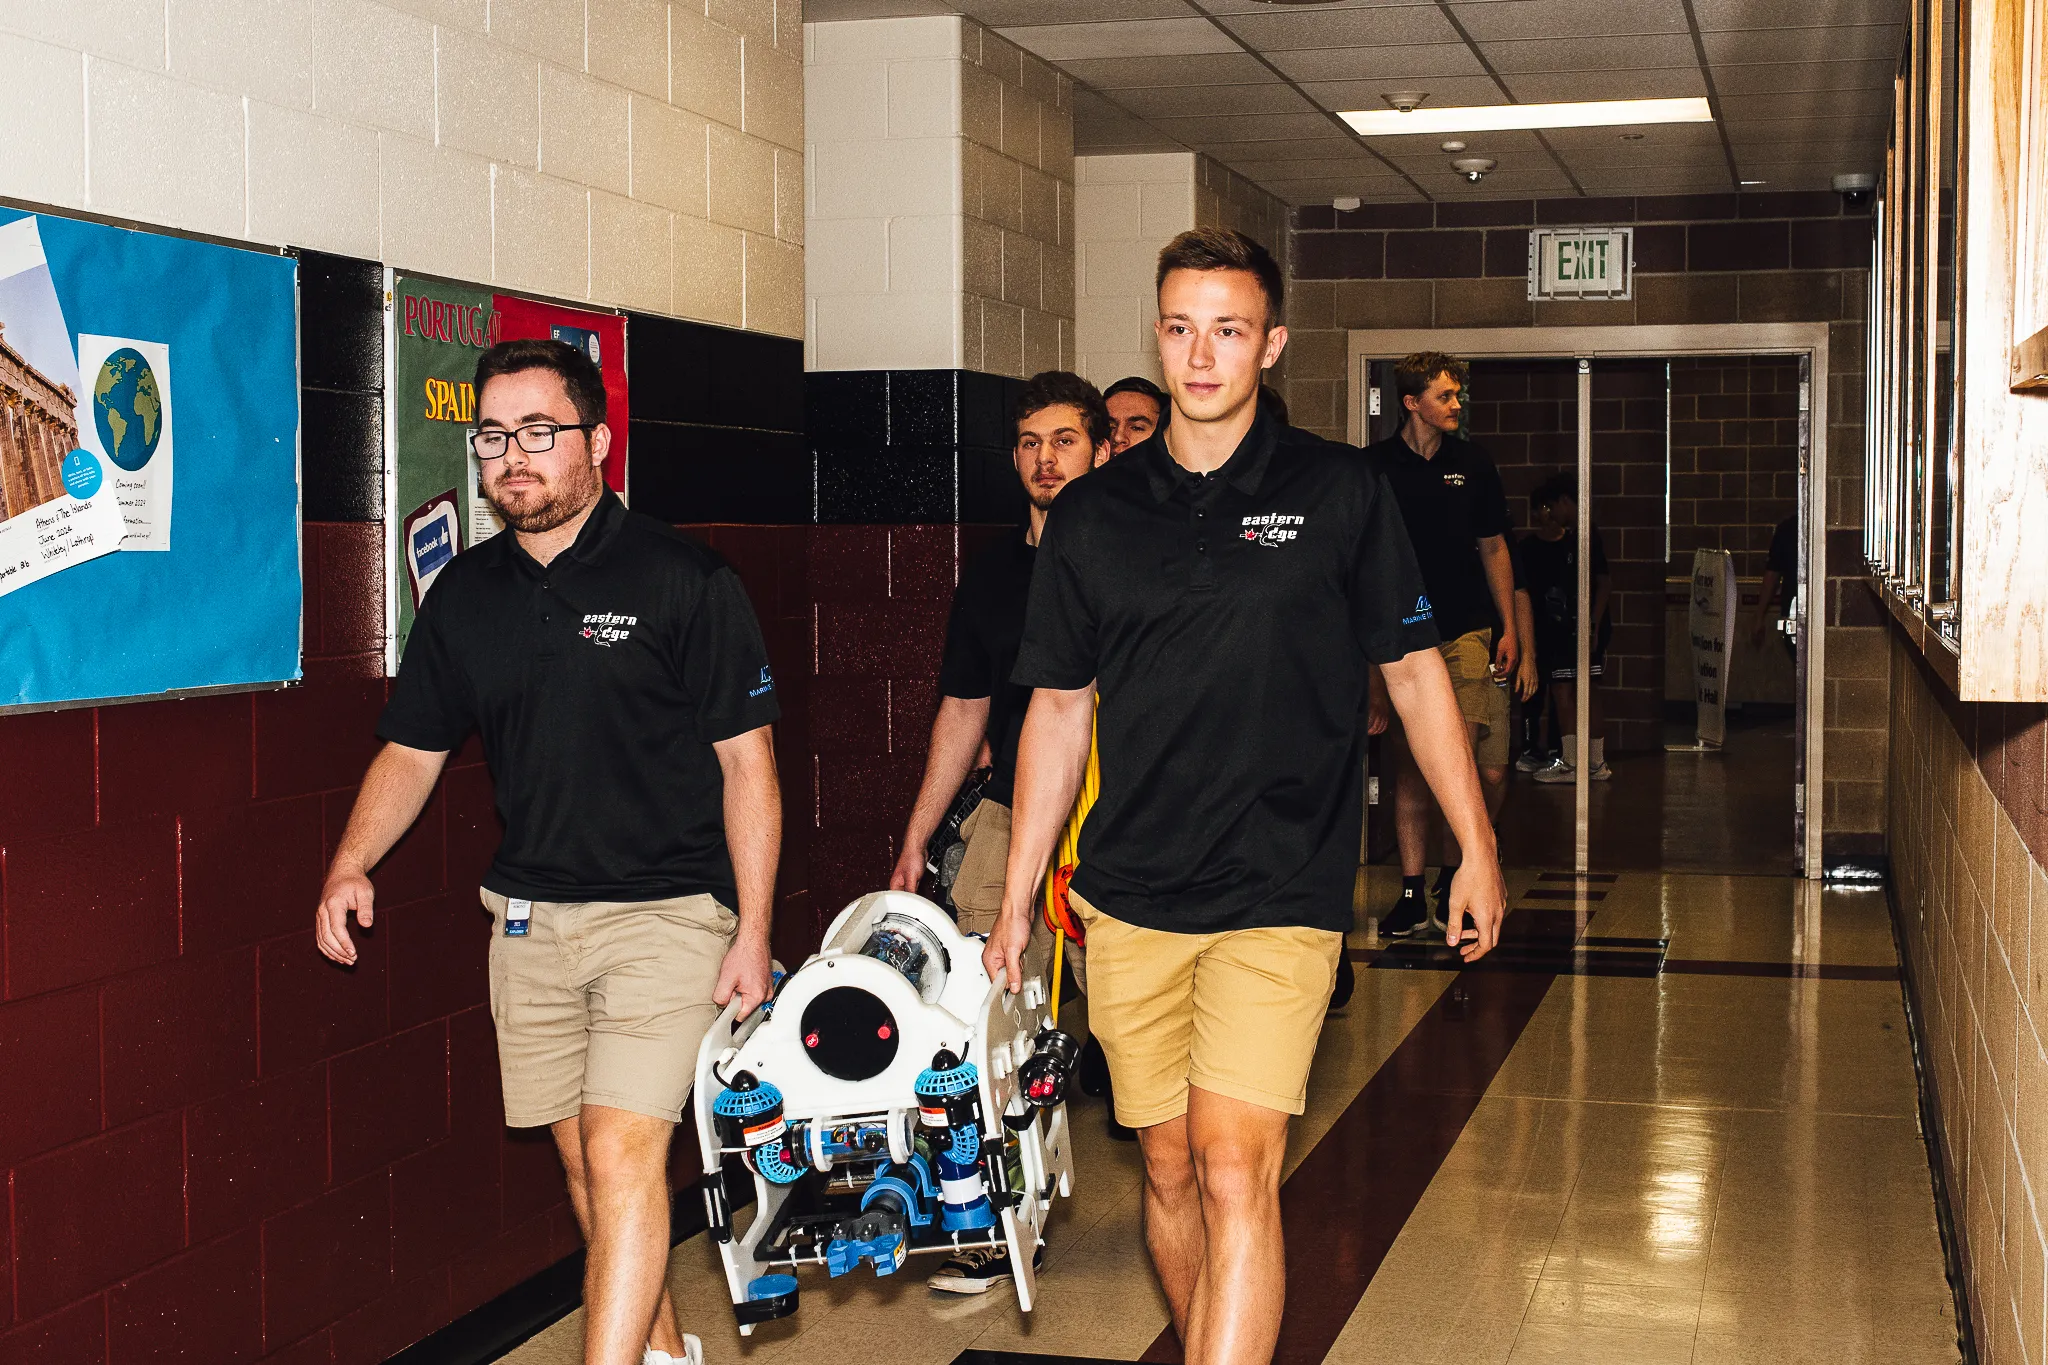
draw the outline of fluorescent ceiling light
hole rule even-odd
[[[1521,129],[1546,129],[1712,121],[1712,113],[1705,97],[1421,108],[1404,113],[1394,109],[1340,112],[1339,116],[1361,136],[1456,133]]]

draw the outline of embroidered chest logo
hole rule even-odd
[[[631,629],[638,624],[637,616],[613,613],[591,613],[584,616],[579,636],[599,646],[607,647],[630,638]]]
[[[1448,487],[1462,488],[1466,482],[1466,476],[1462,471],[1445,471],[1442,477],[1444,485]]]
[[[1243,518],[1241,535],[1244,540],[1267,547],[1276,547],[1295,540],[1305,522],[1305,516],[1273,513],[1247,516]]]

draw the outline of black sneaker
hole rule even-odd
[[[1405,877],[1402,891],[1392,908],[1379,918],[1378,935],[1383,939],[1408,937],[1426,925],[1427,913],[1423,878],[1419,876],[1410,879]]]
[[[999,1245],[971,1248],[950,1259],[926,1281],[929,1288],[937,1291],[960,1294],[981,1294],[1011,1281],[1014,1277],[1007,1248]],[[1034,1270],[1042,1264],[1043,1252],[1041,1247],[1034,1254]]]
[[[1355,991],[1355,973],[1347,945],[1341,949],[1333,991],[1326,1013],[1335,1014],[1345,1008]]]

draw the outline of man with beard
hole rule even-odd
[[[318,947],[337,963],[356,962],[347,920],[373,924],[372,870],[410,826],[431,795],[450,751],[479,732],[506,832],[480,893],[492,916],[490,983],[508,1126],[551,1127],[586,1243],[584,1360],[590,1365],[701,1361],[699,1343],[680,1334],[664,1280],[671,1233],[666,1161],[703,1037],[729,999],[750,1010],[770,993],[770,915],[781,831],[772,739],[778,705],[758,624],[734,571],[714,554],[666,524],[629,512],[600,478],[610,443],[601,373],[582,352],[554,340],[517,340],[491,347],[476,366],[478,426],[470,435],[489,499],[509,528],[449,563],[420,607],[378,735],[385,742],[366,774],[315,912]]]
[[[1010,841],[1011,807],[1018,737],[1031,693],[1011,682],[1039,538],[1048,511],[1063,488],[1111,458],[1112,419],[1094,385],[1071,372],[1047,371],[1028,380],[1015,405],[1013,462],[1029,503],[1026,523],[966,566],[955,592],[939,679],[939,709],[933,723],[924,774],[890,882],[892,889],[915,891],[925,866],[927,846],[986,743],[992,767],[979,804],[960,828],[967,845],[950,893],[960,928],[986,935],[1001,908]],[[951,1259],[926,1282],[933,1290],[979,1294],[1012,1278],[1007,1251],[977,1247]],[[1050,962],[1050,934],[1041,921],[1035,928],[1028,969],[1043,977]],[[1077,952],[1069,958],[1079,982],[1086,971]]]

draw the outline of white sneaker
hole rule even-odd
[[[685,1333],[683,1337],[684,1353],[680,1357],[650,1348],[644,1352],[642,1365],[703,1365],[704,1359],[701,1340],[694,1335]]]
[[[1523,754],[1515,760],[1514,767],[1516,771],[1527,773],[1533,773],[1543,768],[1552,760],[1546,756],[1532,751]]]
[[[1560,757],[1555,759],[1532,774],[1533,780],[1538,783],[1553,784],[1571,783],[1575,781],[1575,768]]]

